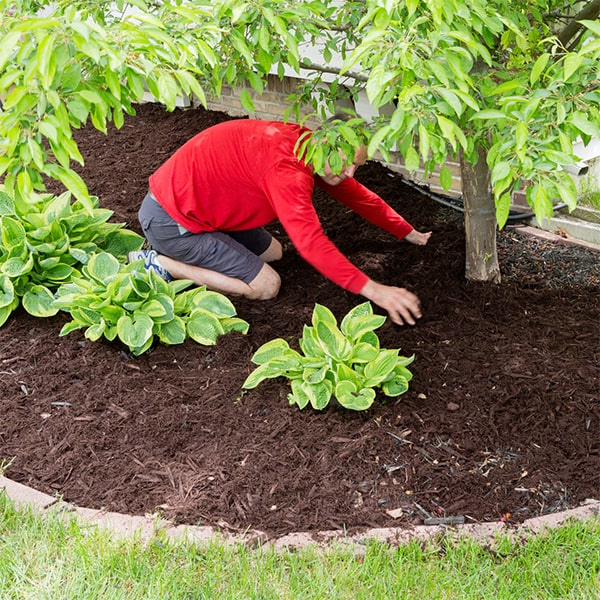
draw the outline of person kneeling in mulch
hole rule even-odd
[[[346,290],[363,296],[387,311],[394,322],[414,324],[421,315],[420,301],[416,295],[405,289],[375,282],[350,262],[324,233],[312,202],[315,185],[366,219],[396,237],[417,245],[426,245],[432,232],[420,233],[376,194],[354,179],[355,170],[367,160],[367,149],[362,146],[339,174],[334,174],[327,164],[319,174],[296,155],[295,147],[300,137],[310,131],[300,125],[270,121],[240,119],[221,123],[202,131],[177,150],[149,179],[149,190],[137,215],[144,234],[152,249],[128,253],[129,263],[143,258],[146,269],[151,269],[166,279],[187,279],[220,293],[238,295],[253,299],[272,299],[277,295],[281,282],[280,275],[268,264],[282,258],[282,245],[263,226],[278,218],[301,256],[322,274]]]

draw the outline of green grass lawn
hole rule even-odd
[[[147,543],[138,539],[118,538],[106,530],[78,525],[73,517],[62,518],[51,512],[43,516],[28,510],[19,510],[0,492],[0,596],[1,600],[166,599],[338,599],[492,599],[496,600],[575,599],[595,600],[600,597],[600,520],[577,522],[518,540],[503,536],[490,547],[468,540],[453,542],[446,538],[427,543],[414,541],[400,548],[369,542],[360,556],[343,546],[327,548],[308,547],[299,551],[276,551],[269,547],[249,549],[241,545],[214,541],[201,546],[168,540],[160,532]]]

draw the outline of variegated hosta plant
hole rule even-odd
[[[82,269],[82,276],[60,286],[53,304],[55,308],[70,313],[72,320],[63,326],[60,335],[65,335],[77,329],[85,329],[85,337],[94,342],[102,337],[111,341],[117,339],[127,346],[134,355],[140,355],[151,347],[156,338],[165,345],[179,344],[190,338],[202,345],[215,345],[218,336],[232,331],[247,332],[249,326],[247,322],[237,317],[235,308],[228,298],[221,294],[201,287],[186,290],[193,282],[186,280],[165,281],[152,271],[146,271],[141,260],[124,266],[110,253],[99,253],[92,256],[87,264]]]
[[[387,396],[394,397],[406,392],[413,374],[406,368],[415,358],[399,356],[399,349],[380,349],[379,337],[373,332],[385,322],[386,317],[374,314],[370,303],[366,302],[353,308],[343,319],[339,327],[336,319],[330,309],[316,303],[312,318],[312,326],[305,325],[299,344],[301,353],[291,348],[283,338],[274,339],[261,346],[252,357],[252,361],[259,366],[249,375],[243,385],[243,389],[253,389],[265,379],[283,376],[290,380],[291,392],[288,396],[290,404],[297,404],[301,409],[309,405],[318,410],[325,408],[334,396],[342,407],[354,410],[365,410],[374,403],[377,388]]]

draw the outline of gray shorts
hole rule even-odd
[[[184,263],[208,269],[243,281],[248,284],[254,280],[265,263],[259,256],[269,247],[273,236],[263,228],[231,232],[204,232],[195,234],[188,231],[171,218],[149,192],[144,199],[138,213],[138,218],[145,236],[152,247],[159,253]]]

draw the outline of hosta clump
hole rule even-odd
[[[395,397],[407,391],[412,374],[406,367],[414,360],[414,356],[408,357],[399,356],[399,350],[380,349],[379,337],[373,332],[385,322],[386,317],[373,314],[372,306],[368,301],[353,308],[343,319],[339,328],[334,314],[326,307],[316,304],[312,317],[312,326],[305,325],[299,344],[302,354],[291,348],[288,342],[280,338],[274,339],[260,347],[252,357],[252,361],[259,366],[248,377],[242,387],[246,389],[252,389],[265,379],[283,376],[291,381],[291,392],[288,396],[290,404],[296,404],[302,409],[310,403],[315,409],[324,409],[334,396],[343,407],[355,410],[365,410],[371,406],[376,396],[376,389],[380,389],[387,396]]]
[[[72,202],[69,192],[56,197],[49,194],[33,197],[30,203],[22,201],[17,202],[0,188],[0,327],[21,301],[26,311],[35,316],[46,317],[56,314],[57,310],[52,304],[54,291],[62,284],[79,275],[79,271],[93,253],[107,251],[123,259],[128,251],[140,248],[144,241],[141,236],[124,228],[123,224],[107,223],[113,211],[98,208],[97,198],[91,198],[91,204],[83,204],[79,201]]]
[[[118,339],[126,345],[134,355],[140,355],[151,347],[156,336],[164,345],[179,344],[190,338],[203,345],[215,345],[218,336],[232,331],[247,332],[249,323],[236,317],[236,311],[232,303],[223,295],[201,287],[183,291],[193,284],[188,280],[178,280],[167,283],[152,271],[145,271],[141,260],[125,266],[109,253],[100,253],[91,257],[87,265],[82,268],[82,276],[58,288],[54,307],[70,313],[73,320],[63,326],[60,335],[65,335],[75,330],[85,328],[85,338],[95,341],[103,337],[109,340]]]

